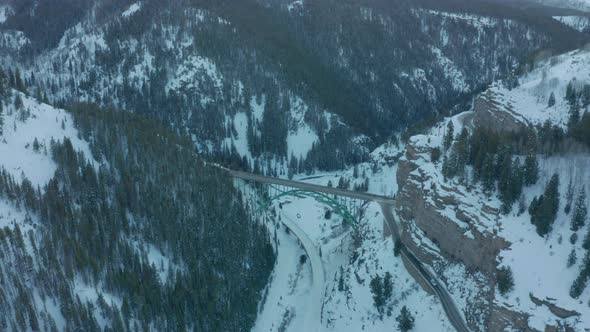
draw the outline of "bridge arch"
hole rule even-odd
[[[309,197],[314,199],[318,202],[330,207],[334,212],[342,217],[345,223],[356,229],[358,222],[357,218],[350,211],[347,206],[329,195],[324,193],[301,189],[297,189],[281,190],[272,186],[270,187],[276,191],[276,193],[272,195],[270,193],[259,195],[264,198],[258,202],[260,208],[258,209],[267,210],[273,202],[285,197]]]

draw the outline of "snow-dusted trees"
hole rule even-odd
[[[528,186],[535,184],[538,180],[538,178],[539,168],[537,159],[535,155],[531,153],[529,153],[526,158],[525,160],[524,171],[524,184]]]
[[[590,250],[588,250],[583,260],[579,275],[574,281],[570,288],[570,292],[569,293],[572,298],[578,298],[582,293],[586,287],[590,276]]]
[[[587,208],[586,193],[585,188],[582,188],[577,198],[575,203],[571,221],[571,227],[570,225],[571,230],[575,232],[585,225],[588,213]]]
[[[381,319],[382,319],[384,314],[387,309],[387,315],[391,315],[391,306],[388,306],[388,303],[391,298],[393,294],[393,284],[392,275],[387,271],[382,279],[379,275],[374,276],[371,280],[370,284],[370,288],[373,298],[374,305],[378,312]]]
[[[551,93],[548,100],[548,107],[553,107],[555,105],[556,101],[555,97],[554,92],[551,92]]]
[[[383,317],[385,301],[383,286],[381,276],[377,275],[371,279],[370,284],[370,289],[373,299],[373,303],[379,314],[381,318]]]
[[[575,248],[573,248],[568,256],[567,264],[566,264],[568,268],[572,266],[576,263],[577,259],[577,257],[576,253]]]
[[[398,324],[397,329],[402,332],[407,332],[411,330],[414,326],[415,319],[409,310],[406,306],[403,306],[401,310],[399,315],[395,318]]]
[[[543,195],[534,198],[529,207],[529,212],[531,216],[531,221],[536,227],[537,232],[540,236],[544,236],[551,231],[552,225],[555,220],[559,206],[559,174],[554,174],[548,184]]]
[[[443,141],[444,150],[447,151],[451,146],[454,140],[454,126],[452,121],[449,121],[448,125],[447,123],[447,131],[444,137],[444,143]]]
[[[508,293],[513,289],[514,285],[513,273],[510,267],[502,267],[497,270],[496,277],[497,286],[499,291],[502,295],[506,295]]]

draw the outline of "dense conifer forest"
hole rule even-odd
[[[0,278],[4,285],[0,290],[0,330],[37,330],[40,319],[48,319],[41,326],[56,326],[47,315],[36,315],[35,295],[56,300],[69,330],[99,331],[97,320],[108,320],[113,331],[154,329],[176,331],[190,329],[214,331],[246,331],[253,323],[258,302],[274,262],[274,255],[266,229],[251,218],[242,205],[240,194],[234,190],[229,178],[219,170],[206,165],[196,154],[191,142],[151,120],[135,114],[102,109],[90,104],[79,104],[72,108],[71,113],[82,138],[91,144],[92,157],[76,151],[68,138],[52,141],[48,147],[33,143],[34,150],[51,156],[58,167],[52,180],[44,188],[34,188],[28,179],[15,179],[2,169],[0,177],[0,196],[30,214],[30,223],[37,219],[36,230],[23,235],[18,226],[0,230],[0,254],[4,267],[14,263],[13,269],[0,268]],[[94,310],[93,304],[81,301],[72,287],[79,282],[100,287],[104,292],[122,299],[121,309],[99,296],[99,311]],[[3,104],[13,100],[10,89],[16,83],[1,75]],[[170,263],[166,267],[148,259],[151,247],[166,255]],[[10,312],[12,305],[17,308],[14,321]],[[17,292],[15,304],[7,302]],[[33,247],[33,256],[25,249]]]

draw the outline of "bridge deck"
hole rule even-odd
[[[241,179],[270,184],[281,185],[306,190],[347,197],[367,201],[372,201],[380,203],[392,204],[396,201],[393,198],[389,197],[366,193],[359,192],[337,188],[330,187],[312,184],[279,178],[262,176],[245,172],[237,171],[226,169],[227,171],[232,177]]]

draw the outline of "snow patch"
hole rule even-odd
[[[585,16],[555,16],[552,18],[578,31],[582,32],[590,30],[590,18]]]
[[[18,182],[24,176],[30,180],[34,188],[45,186],[53,176],[57,168],[51,156],[50,141],[61,141],[66,137],[70,139],[75,150],[81,150],[88,157],[92,156],[88,143],[78,138],[78,133],[74,126],[72,117],[63,110],[41,103],[15,90],[14,94],[20,95],[23,101],[23,106],[17,111],[12,104],[5,108],[4,117],[3,134],[0,138],[0,163]],[[35,151],[35,138],[40,147]]]
[[[124,17],[129,17],[137,12],[141,9],[142,5],[142,3],[140,2],[136,2],[130,6],[121,14],[123,18]]]

